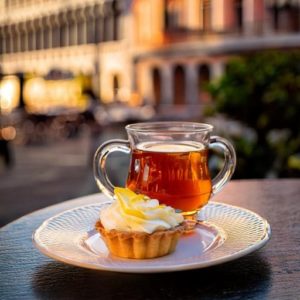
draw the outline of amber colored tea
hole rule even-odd
[[[212,189],[212,185],[209,173],[207,159],[208,161],[208,151],[203,144],[194,142],[170,142],[160,143],[149,142],[137,145],[137,148],[132,151],[132,155],[129,173],[127,180],[127,187],[136,192],[145,194],[152,198],[157,199],[162,203],[169,205],[175,208],[191,214],[207,203],[210,197]]]

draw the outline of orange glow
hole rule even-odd
[[[1,113],[6,114],[10,113],[11,111],[19,105],[20,89],[20,84],[19,79],[15,76],[5,76],[0,83],[0,107]]]
[[[9,140],[13,140],[16,136],[16,129],[14,127],[10,126],[6,127],[1,130],[1,135],[5,141],[6,140],[9,141]]]
[[[136,107],[134,106],[138,106],[140,105],[142,101],[141,96],[137,93],[132,93],[130,97],[129,104],[131,106]]]
[[[46,113],[52,110],[59,109],[75,109],[79,111],[84,111],[87,107],[87,101],[86,97],[82,94],[82,87],[81,80],[77,79],[51,80],[46,80],[42,78],[37,77],[27,80],[24,86],[24,101],[26,104],[26,108],[29,112],[34,113]]]

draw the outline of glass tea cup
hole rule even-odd
[[[95,153],[94,162],[94,176],[99,187],[106,195],[113,197],[114,186],[109,179],[105,168],[108,155],[113,152],[120,151],[131,155],[130,163],[126,186],[134,192],[144,194],[153,199],[158,199],[160,203],[171,206],[182,213],[185,219],[196,222],[197,212],[200,208],[207,204],[210,198],[221,190],[230,179],[235,169],[236,163],[236,155],[233,146],[225,139],[218,136],[210,136],[214,126],[208,124],[188,122],[151,122],[133,124],[125,126],[128,136],[128,140],[110,140],[100,146]],[[208,164],[208,151],[213,148],[220,148],[224,154],[224,165],[215,178],[211,179]]]

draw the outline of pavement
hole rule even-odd
[[[58,142],[35,146],[13,145],[13,150],[15,161],[11,169],[6,169],[0,168],[0,227],[24,215],[39,209],[67,200],[90,194],[100,192],[93,177],[92,166],[92,160],[94,152],[100,143],[111,138],[125,137],[120,131],[111,132],[107,130],[98,138],[92,138],[87,134],[83,134],[79,137]],[[108,173],[113,183],[117,185],[123,185],[125,181],[128,165],[128,158],[121,155],[115,155],[108,160],[109,168]]]

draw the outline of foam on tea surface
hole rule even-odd
[[[204,150],[205,148],[203,144],[194,142],[186,141],[188,142],[183,141],[185,142],[150,142],[142,143],[137,145],[137,149],[143,151],[155,152],[166,153],[180,153],[198,151]]]

